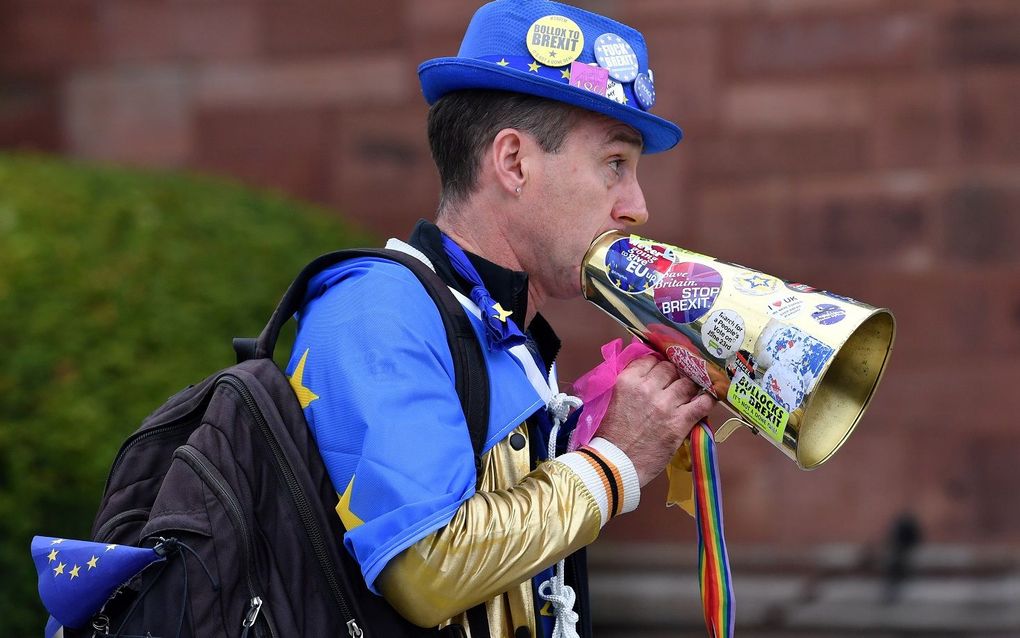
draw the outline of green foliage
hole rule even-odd
[[[113,458],[122,442],[145,416],[180,388],[234,362],[230,338],[257,334],[291,278],[314,256],[341,246],[375,243],[323,211],[212,179],[77,165],[42,157],[0,154],[0,546],[0,617],[8,635],[38,635],[46,618],[37,596],[29,545],[33,534],[86,538]],[[276,359],[286,358],[289,349],[282,342]]]

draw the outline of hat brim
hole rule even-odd
[[[669,121],[637,108],[625,106],[609,98],[566,84],[473,58],[446,57],[429,60],[419,65],[418,72],[425,100],[430,105],[449,92],[465,89],[490,89],[524,93],[562,102],[614,118],[636,129],[643,137],[643,153],[656,153],[670,149],[682,139],[682,131],[678,126]]]

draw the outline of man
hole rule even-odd
[[[579,296],[581,260],[592,240],[604,231],[641,225],[649,218],[636,172],[642,153],[664,151],[680,141],[680,129],[648,112],[654,102],[654,86],[642,34],[608,18],[545,0],[499,0],[479,9],[469,26],[458,56],[427,61],[418,70],[430,109],[428,134],[443,186],[436,225],[420,221],[405,249],[421,256],[482,315],[476,326],[489,369],[491,414],[478,485],[465,419],[454,389],[451,357],[438,310],[412,274],[398,264],[370,259],[346,262],[311,281],[289,370],[299,369],[308,420],[340,497],[338,511],[348,530],[344,540],[372,590],[381,593],[403,616],[419,626],[461,625],[470,636],[556,636],[590,635],[582,548],[592,542],[609,519],[637,507],[640,488],[661,472],[696,422],[708,413],[714,402],[670,364],[649,356],[636,361],[621,374],[597,438],[580,450],[564,454],[571,424],[560,426],[565,398],[547,383],[560,342],[538,311],[548,299]],[[485,613],[468,624],[466,611],[483,603]]]

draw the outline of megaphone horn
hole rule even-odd
[[[646,238],[611,231],[594,240],[582,264],[582,289],[586,298],[669,359],[735,414],[715,435],[720,441],[741,424],[764,436],[803,469],[813,469],[831,457],[848,438],[870,402],[890,356],[895,334],[895,322],[891,311],[805,285],[782,280],[762,272]]]

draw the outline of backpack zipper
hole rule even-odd
[[[94,536],[95,540],[105,542],[110,531],[125,521],[132,519],[137,519],[141,521],[147,520],[149,515],[149,510],[142,508],[136,508],[121,512],[107,520],[99,529]]]
[[[109,492],[110,482],[120,464],[124,460],[128,450],[140,441],[167,433],[177,429],[191,421],[194,416],[194,410],[184,415],[178,417],[166,424],[137,432],[128,437],[123,444],[117,454],[109,472],[104,490],[104,495]],[[207,405],[204,401],[203,406]]]
[[[249,389],[239,377],[226,373],[217,381],[217,385],[224,383],[234,389],[242,399],[255,419],[273,454],[276,464],[286,483],[307,534],[313,550],[346,623],[351,638],[360,638],[363,634],[332,568],[324,540],[320,531],[313,521],[312,508],[304,491],[298,482],[293,469],[284,454],[279,442],[264,417]]]
[[[251,610],[247,613],[243,622],[247,623],[250,616],[252,625],[262,606],[262,600],[256,593],[255,581],[252,575],[252,568],[253,544],[249,527],[243,516],[243,511],[236,497],[218,472],[201,451],[186,443],[175,450],[174,457],[180,458],[190,466],[200,477],[203,481],[210,485],[225,502],[227,512],[237,525],[241,535],[245,564],[249,566],[246,575],[249,592],[252,596],[251,601],[252,607],[258,601],[253,614]],[[266,617],[271,637],[275,635],[272,626],[271,617],[268,609],[261,611]]]
[[[243,630],[240,638],[246,638],[251,628],[255,623],[261,609],[263,602],[261,598],[256,596],[251,599],[249,609],[242,623]]]

